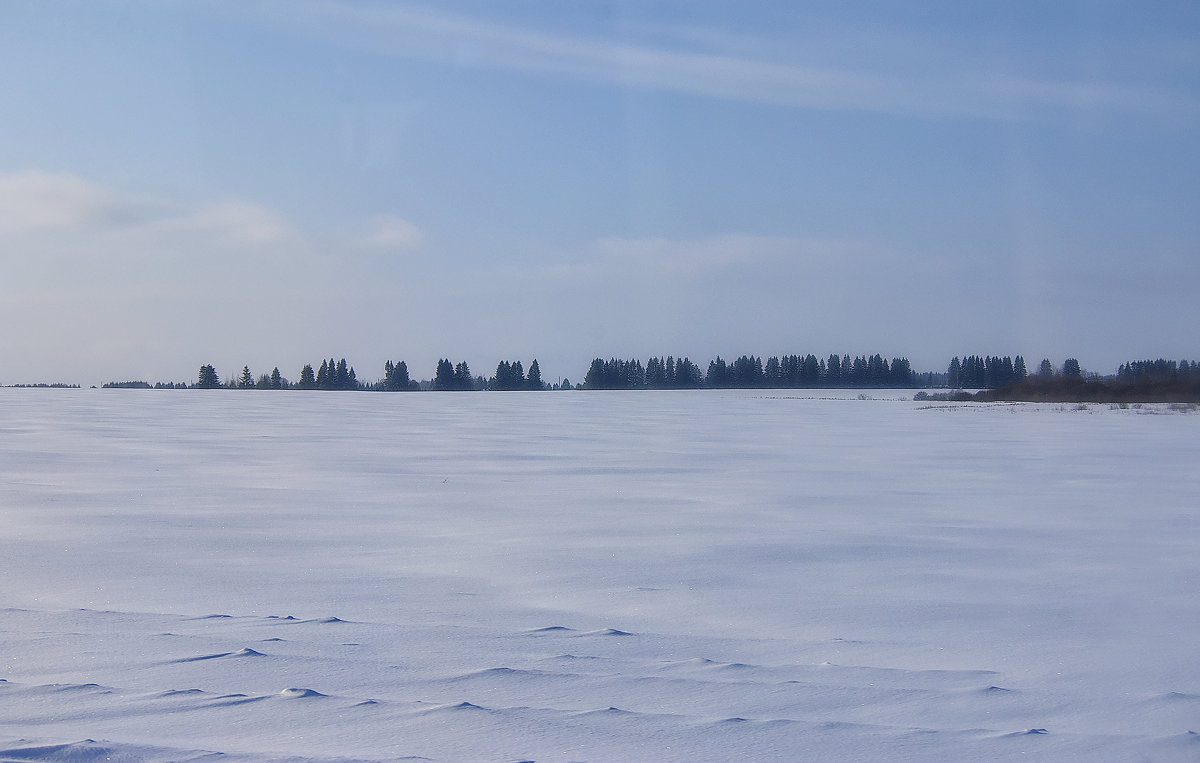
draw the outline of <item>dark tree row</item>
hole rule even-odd
[[[420,389],[419,383],[410,379],[408,368],[406,362],[402,360],[396,363],[389,360],[385,362],[385,375],[383,380],[373,388],[382,391],[415,391]]]
[[[583,386],[587,389],[639,389],[645,387],[645,371],[640,361],[635,359],[627,361],[613,358],[607,361],[597,358],[592,363],[584,379]]]
[[[538,362],[535,358],[531,363],[527,377],[521,361],[502,361],[498,364],[495,376],[487,382],[487,389],[499,391],[540,390],[546,389],[541,377],[540,367]]]
[[[1124,404],[1146,402],[1200,403],[1200,367],[1194,361],[1139,361],[1122,364],[1115,376],[1101,377],[1096,374],[1083,374],[1077,360],[1069,359],[1064,363],[1062,371],[1056,374],[1047,360],[1037,373],[1020,382],[977,393],[972,399],[987,401],[992,400],[1096,402]]]
[[[248,367],[244,367],[240,375],[236,380],[232,378],[222,383],[214,367],[206,364],[200,367],[197,381],[191,388],[208,389],[226,388],[233,389],[275,389],[279,390],[293,388],[289,381],[282,377],[277,367],[270,375],[262,374],[256,381]],[[189,386],[185,383],[160,383],[153,385],[157,389],[184,389]]]
[[[485,388],[485,383],[481,376],[477,379],[473,377],[467,363],[462,361],[454,365],[449,359],[442,359],[438,361],[431,389],[439,391],[467,391]]]
[[[1118,368],[1117,377],[1119,381],[1164,381],[1187,380],[1194,378],[1200,378],[1200,365],[1195,361],[1182,360],[1178,361],[1161,359],[1127,362]]]
[[[1023,357],[976,356],[954,357],[945,373],[914,373],[907,358],[894,358],[889,362],[878,354],[868,356],[830,355],[826,360],[810,355],[772,356],[764,362],[760,357],[744,355],[729,363],[720,357],[710,361],[705,372],[687,357],[651,357],[644,365],[638,359],[594,358],[581,386],[590,389],[802,388],[947,386],[954,389],[972,388],[989,389],[1018,385],[1026,379],[1082,378],[1083,372],[1077,359],[1068,358],[1058,372],[1047,358],[1041,361],[1036,375],[1028,375]],[[473,375],[467,363],[439,359],[432,382],[419,382],[411,378],[405,361],[385,361],[383,380],[370,384],[363,384],[345,358],[323,360],[318,370],[308,363],[302,368],[299,382],[292,383],[276,369],[255,379],[248,366],[222,384],[213,365],[201,365],[195,388],[412,391],[424,389],[451,391],[482,390],[542,390],[550,387],[542,379],[538,360],[532,360],[527,374],[521,361],[500,361],[492,379]],[[1195,361],[1170,361],[1162,359],[1124,363],[1118,370],[1115,379],[1122,382],[1200,379],[1200,368]],[[151,386],[143,382],[122,382],[104,386]],[[572,389],[570,381],[565,379],[553,389]],[[159,388],[186,388],[188,384],[159,384]]]
[[[947,372],[947,385],[954,389],[973,388],[992,388],[1020,382],[1027,377],[1027,371],[1024,359],[1019,355],[1014,359],[1007,356],[1002,358],[990,356],[984,357],[972,355],[960,360],[957,356],[952,359]]]
[[[206,364],[201,366],[199,370],[198,380],[195,386],[201,389],[215,389],[220,387],[220,382],[219,377],[214,367]]]
[[[337,390],[355,390],[360,388],[354,368],[348,364],[345,358],[335,361],[332,357],[327,361],[323,360],[319,368],[314,371],[311,365],[306,364],[301,372],[301,379],[294,387],[301,389]]]
[[[308,363],[302,367],[299,381],[293,383],[281,376],[278,367],[269,375],[263,375],[255,380],[248,366],[243,368],[241,374],[222,383],[214,367],[208,364],[201,366],[194,388],[334,390],[415,391],[425,389],[457,391],[491,389],[520,390],[541,390],[546,388],[537,359],[532,360],[527,376],[520,361],[512,363],[502,362],[497,369],[497,376],[490,379],[473,376],[465,361],[455,364],[445,358],[439,361],[433,380],[425,384],[412,379],[405,361],[394,362],[390,360],[385,362],[383,379],[370,385],[359,382],[355,369],[344,360],[323,360],[318,370]],[[181,383],[170,388],[187,388],[187,384]]]
[[[660,357],[649,358],[645,367],[645,386],[652,389],[689,389],[703,387],[703,378],[700,368],[685,357],[676,361],[673,356],[668,356],[665,360]]]
[[[909,387],[917,381],[907,358],[894,358],[890,363],[880,355],[855,357],[831,355],[827,361],[811,354],[768,357],[765,365],[760,357],[744,355],[729,363],[720,357],[710,361],[705,374],[687,358],[651,358],[644,367],[638,360],[594,359],[582,385],[588,389],[644,389],[733,388],[895,387]]]

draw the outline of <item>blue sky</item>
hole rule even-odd
[[[468,361],[476,373],[491,373],[500,359],[539,359],[546,378],[581,377],[590,358],[804,353],[907,355],[917,369],[942,370],[953,354],[1023,354],[1031,362],[1072,356],[1101,373],[1137,357],[1200,358],[1200,214],[1200,7],[1190,3],[990,3],[442,2],[9,2],[0,4],[0,376],[0,382],[193,379],[200,363],[296,376],[302,363],[346,356],[366,380],[380,377],[385,359],[405,359],[416,377],[429,377],[439,356]]]

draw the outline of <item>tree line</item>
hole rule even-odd
[[[639,359],[594,358],[581,384],[573,386],[568,378],[551,385],[543,380],[538,359],[532,359],[527,372],[521,360],[501,360],[491,378],[473,374],[467,362],[440,358],[431,380],[422,382],[412,379],[406,362],[386,360],[383,379],[372,384],[360,381],[354,368],[344,358],[323,360],[318,368],[305,364],[296,383],[282,376],[278,368],[256,377],[246,365],[239,375],[222,381],[212,364],[201,365],[194,388],[409,391],[427,390],[444,391],[534,391],[550,389],[653,389],[855,387],[913,387],[929,381],[927,377],[914,373],[907,358],[893,358],[890,362],[878,354],[868,356],[830,355],[827,359],[809,355],[770,356],[765,362],[758,356],[744,355],[729,363],[719,356],[708,363],[706,371],[686,357],[651,357],[644,365]],[[181,388],[187,384],[169,385]]]
[[[644,366],[637,360],[594,358],[582,386],[587,389],[805,388],[850,387],[913,387],[920,383],[907,358],[893,358],[890,363],[880,355],[850,357],[832,354],[826,359],[808,355],[771,356],[764,362],[760,356],[743,355],[729,363],[719,356],[709,362],[704,372],[686,356],[678,360],[671,356],[651,358]]]
[[[855,356],[832,354],[826,358],[793,354],[763,358],[745,354],[730,362],[716,356],[704,369],[686,357],[652,357],[644,363],[640,359],[594,358],[581,384],[573,386],[568,378],[555,385],[544,382],[537,359],[532,359],[527,372],[521,360],[500,361],[493,376],[475,375],[466,362],[440,358],[431,380],[413,380],[405,361],[385,361],[383,379],[368,384],[358,379],[355,369],[343,358],[322,360],[318,368],[306,363],[295,383],[282,376],[278,368],[257,377],[245,366],[240,374],[222,381],[212,365],[201,365],[195,388],[406,391],[469,391],[473,390],[520,391],[555,389],[620,390],[661,389],[806,388],[884,388],[947,387],[954,389],[997,389],[1021,384],[1026,381],[1085,377],[1078,359],[1068,358],[1057,370],[1048,358],[1041,361],[1035,374],[1029,374],[1023,357],[980,355],[954,356],[945,373],[913,371],[907,357],[886,359],[879,354]],[[1200,379],[1200,370],[1195,361],[1159,359],[1122,363],[1113,379],[1121,382]],[[187,388],[189,384],[155,384],[160,388]],[[141,386],[146,383],[124,382],[120,386]]]
[[[501,361],[494,377],[474,376],[466,362],[455,363],[447,359],[439,360],[432,380],[423,382],[412,379],[405,361],[385,361],[383,379],[372,383],[365,383],[359,380],[354,367],[348,364],[345,358],[337,360],[331,357],[315,368],[312,364],[305,364],[300,371],[299,380],[294,382],[282,376],[277,366],[271,373],[256,377],[246,365],[239,375],[222,381],[214,366],[208,363],[200,367],[197,380],[191,387],[200,389],[321,390],[408,391],[433,390],[448,391],[491,390],[541,390],[560,386],[548,385],[542,380],[539,362],[533,358],[527,374],[521,361]],[[160,384],[156,388],[188,388],[186,383]],[[122,386],[151,386],[144,382],[126,382]]]
[[[970,388],[993,388],[1023,380],[1028,375],[1024,359],[1019,354],[1015,358],[990,356],[984,357],[970,355],[961,360],[957,356],[952,359],[947,371],[947,386],[955,389]],[[1043,362],[1049,367],[1049,359]]]
[[[1181,360],[1177,361],[1161,359],[1127,362],[1119,367],[1117,373],[1117,380],[1134,381],[1171,381],[1200,379],[1200,365],[1195,361]]]
[[[1164,359],[1128,362],[1119,367],[1116,375],[1104,377],[1094,374],[1083,374],[1077,360],[1068,359],[1058,373],[1045,361],[1037,374],[1020,381],[977,393],[973,399],[986,401],[993,400],[1115,403],[1123,406],[1130,403],[1151,402],[1200,403],[1200,367],[1193,361],[1184,360],[1177,362]]]
[[[1194,361],[1182,360],[1177,362],[1164,359],[1127,362],[1119,366],[1116,375],[1102,376],[1095,373],[1085,373],[1077,359],[1069,357],[1058,370],[1047,358],[1042,360],[1036,373],[1016,376],[993,386],[966,383],[951,392],[930,394],[923,391],[916,394],[916,400],[1062,402],[1104,402],[1121,404],[1148,402],[1175,402],[1192,404],[1200,402],[1200,366]],[[981,387],[981,391],[974,393],[962,391],[964,387]],[[962,361],[960,367],[972,365]],[[977,368],[969,373],[981,373]]]

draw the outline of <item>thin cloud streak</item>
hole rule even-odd
[[[393,250],[407,250],[417,248],[422,242],[424,237],[422,231],[410,221],[391,215],[384,215],[376,218],[373,222],[374,230],[363,238],[363,243],[370,248]]]
[[[47,229],[69,229],[92,225],[112,226],[142,220],[162,213],[161,205],[147,199],[122,194],[94,185],[74,176],[35,170],[0,175],[0,235]]]
[[[557,78],[568,77],[601,84],[678,92],[706,97],[820,110],[869,112],[929,118],[950,117],[1007,120],[1033,118],[1035,112],[1086,110],[1147,116],[1196,115],[1200,106],[1192,97],[1158,86],[1097,80],[1070,80],[1024,76],[978,68],[978,63],[952,50],[942,51],[949,60],[931,60],[928,50],[909,50],[913,57],[931,64],[919,71],[844,64],[779,62],[713,48],[700,52],[568,34],[549,33],[425,8],[374,6],[319,0],[288,5],[288,14],[259,13],[262,24],[285,25],[346,47],[404,59],[422,60],[467,68],[519,71]],[[688,32],[694,46],[704,37],[691,28]],[[708,39],[715,46],[721,38],[716,34]]]
[[[39,169],[0,175],[0,235],[85,233],[89,235],[188,234],[210,235],[222,241],[243,244],[281,243],[298,239],[300,234],[278,214],[258,204],[240,201],[225,201],[196,205],[187,205],[123,192],[98,185],[72,175],[49,173]]]

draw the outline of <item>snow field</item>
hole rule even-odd
[[[372,394],[2,389],[0,407],[0,761],[17,760],[234,760],[875,760],[1193,760],[1200,750],[1200,666],[1192,646],[1200,625],[1199,515],[1200,415],[1161,406],[965,405],[918,403],[906,392],[815,392]]]

